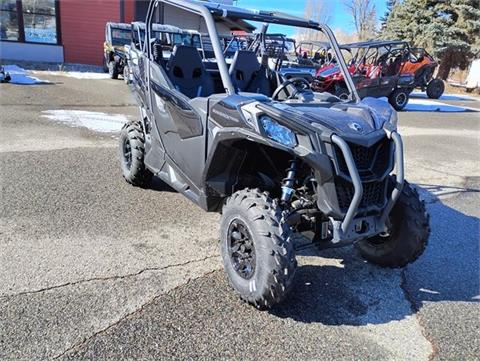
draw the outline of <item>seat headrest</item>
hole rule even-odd
[[[231,75],[234,71],[242,71],[246,70],[253,71],[257,71],[260,67],[256,54],[252,51],[244,50],[237,50],[230,66],[230,71]]]
[[[257,56],[256,56],[255,52],[248,50],[237,50],[234,56],[234,59],[245,61],[253,61],[258,62]]]
[[[194,61],[202,62],[198,49],[196,47],[183,45],[176,45],[173,50],[172,56],[171,59],[180,60],[180,61],[184,60],[188,63],[190,63]]]

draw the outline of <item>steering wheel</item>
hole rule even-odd
[[[309,89],[311,89],[311,86],[309,82],[304,78],[300,77],[297,77],[286,80],[273,92],[272,99],[275,100],[277,99],[279,95],[282,91],[286,91],[286,88],[291,85],[295,85],[296,91],[291,94],[287,99],[291,99],[295,97],[299,92]],[[302,88],[298,88],[301,84]]]

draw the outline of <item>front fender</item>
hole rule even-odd
[[[277,154],[281,152],[283,158],[294,159],[298,159],[307,164],[314,170],[317,181],[326,182],[333,178],[333,170],[330,159],[326,154],[322,154],[311,150],[307,150],[302,146],[291,148],[284,146],[245,128],[213,128],[211,133],[212,139],[202,179],[207,197],[207,208],[211,210],[218,206],[222,199],[228,196],[232,193],[235,186],[242,167],[249,166],[244,161],[253,154],[248,154],[248,150],[238,145],[242,144],[245,145],[245,141],[260,145],[268,153],[270,148],[273,153]],[[254,154],[260,159],[264,156],[261,154]],[[279,171],[283,172],[284,168],[280,167]],[[285,177],[282,172],[281,178]]]

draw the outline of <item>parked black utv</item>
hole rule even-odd
[[[131,41],[131,25],[129,24],[107,22],[105,32],[104,52],[103,56],[104,66],[104,71],[108,72],[111,79],[118,79],[118,75],[122,75],[124,79],[128,79],[128,69],[125,69],[127,62],[126,56],[127,52],[126,47],[129,48]]]
[[[208,212],[221,212],[220,232],[221,251],[228,280],[240,297],[259,308],[268,308],[283,300],[293,284],[295,268],[295,235],[310,235],[311,241],[321,248],[355,244],[361,255],[370,262],[387,267],[402,267],[416,259],[424,251],[429,235],[429,222],[425,207],[415,190],[404,179],[402,139],[397,132],[397,114],[387,103],[369,97],[361,102],[332,32],[324,25],[275,12],[253,11],[212,3],[181,0],[155,0],[150,3],[146,24],[145,52],[139,55],[139,67],[145,86],[145,102],[140,105],[141,119],[125,124],[121,133],[119,149],[123,174],[128,183],[145,187],[154,174]],[[243,20],[279,24],[321,31],[329,40],[351,95],[345,102],[330,94],[313,92],[305,79],[285,79],[268,65],[268,56],[263,53],[260,63],[253,51],[238,50],[228,68],[216,30]],[[153,38],[152,25],[164,3],[198,15],[202,30],[207,28],[216,59],[203,59],[195,46],[176,46],[166,62],[160,39]]]

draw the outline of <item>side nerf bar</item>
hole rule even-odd
[[[350,232],[350,228],[359,208],[363,195],[363,185],[349,146],[342,138],[335,134],[331,136],[332,142],[338,146],[342,152],[344,158],[354,187],[354,194],[351,203],[339,228],[341,235],[346,235]],[[378,226],[378,230],[387,231],[386,222],[387,218],[400,195],[403,189],[404,183],[404,168],[403,145],[402,139],[396,131],[387,134],[389,138],[393,140],[395,147],[394,159],[396,174],[395,186],[385,207],[379,219]]]

